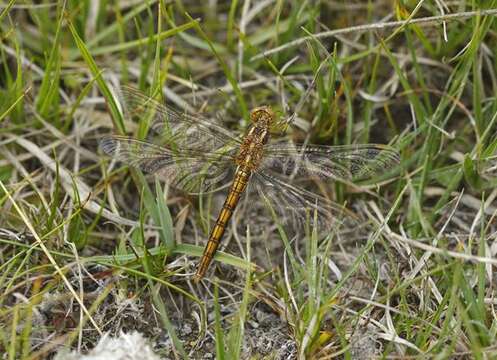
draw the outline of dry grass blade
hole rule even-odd
[[[113,213],[106,209],[102,209],[102,205],[93,200],[90,187],[81,180],[76,177],[72,176],[71,172],[59,165],[58,168],[60,175],[62,185],[67,194],[73,198],[74,200],[81,199],[83,208],[95,214],[102,214],[103,217],[118,224],[129,226],[136,226],[140,223],[122,217]],[[35,144],[23,138],[15,137],[15,141],[34,156],[39,159],[43,165],[54,172],[57,171],[57,166],[55,161],[51,158],[41,149]],[[73,193],[76,189],[77,194]]]
[[[407,20],[395,21],[361,25],[318,33],[312,36],[308,36],[294,40],[288,43],[272,49],[263,52],[251,58],[251,62],[283,51],[289,48],[296,47],[314,39],[314,38],[321,39],[351,33],[365,32],[390,28],[403,27],[409,24],[415,24],[423,26],[428,26],[445,21],[463,19],[479,16],[493,16],[497,15],[497,9],[486,9],[488,10],[483,10],[463,12],[420,18],[415,18]]]
[[[68,289],[81,307],[82,311],[83,311],[99,334],[102,335],[104,334],[96,322],[91,315],[83,302],[83,300],[76,292],[64,273],[55,260],[49,250],[45,245],[34,228],[29,220],[23,211],[11,196],[10,192],[8,190],[5,186],[3,182],[0,181],[0,185],[2,189],[5,193],[11,202],[26,226],[27,226],[31,234],[35,239],[38,246],[40,246],[43,251],[58,274],[62,279]]]

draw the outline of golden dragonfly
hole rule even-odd
[[[212,229],[194,277],[197,281],[204,277],[220,243],[229,221],[242,196],[255,193],[265,200],[269,201],[275,213],[294,224],[309,222],[309,214],[316,214],[317,226],[329,228],[337,214],[343,213],[344,207],[334,203],[326,197],[305,189],[300,184],[303,180],[324,181],[335,180],[350,181],[371,178],[386,171],[399,161],[398,153],[392,147],[376,144],[330,146],[318,145],[306,146],[295,144],[287,140],[271,140],[272,130],[288,124],[289,120],[277,120],[270,106],[263,106],[253,109],[250,114],[251,123],[244,135],[236,136],[214,119],[208,119],[202,116],[174,110],[132,87],[124,86],[121,90],[121,103],[126,118],[149,116],[152,130],[159,134],[164,144],[160,146],[150,142],[123,136],[107,136],[101,139],[100,146],[103,151],[117,160],[146,172],[160,175],[172,186],[191,194],[201,194],[229,188],[227,196]]]

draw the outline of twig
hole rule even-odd
[[[272,49],[266,51],[252,57],[249,61],[254,61],[285,50],[289,48],[298,46],[313,39],[319,39],[331,37],[341,34],[363,32],[373,30],[379,30],[387,28],[405,26],[409,24],[418,24],[422,26],[426,26],[443,21],[470,18],[478,15],[483,16],[490,16],[497,15],[497,9],[490,9],[486,10],[470,11],[443,15],[396,21],[360,25],[322,32],[311,36],[305,36]]]

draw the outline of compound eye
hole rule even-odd
[[[263,106],[253,109],[250,115],[251,120],[254,124],[258,122],[262,119],[269,121],[271,121],[273,114],[271,110],[268,106]]]
[[[260,110],[253,110],[251,113],[251,120],[253,124],[257,123],[261,116],[262,111]]]

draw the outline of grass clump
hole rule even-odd
[[[172,358],[287,358],[464,357],[482,359],[497,356],[495,306],[497,159],[497,88],[495,46],[497,2],[408,1],[306,2],[292,1],[230,2],[158,1],[147,2],[77,1],[42,3],[8,1],[0,6],[0,351],[8,359],[51,358],[62,348],[88,352],[106,332],[118,337],[120,331],[143,333],[160,356]],[[348,208],[357,220],[351,227],[346,219],[328,232],[308,225],[306,233],[295,235],[283,220],[271,214],[263,198],[248,199],[226,232],[224,247],[207,279],[197,285],[189,280],[224,197],[218,193],[188,196],[131,167],[113,162],[98,149],[98,140],[109,134],[127,134],[145,140],[153,129],[152,116],[127,118],[117,97],[117,88],[128,83],[175,108],[214,116],[222,127],[240,133],[248,126],[250,108],[270,104],[282,118],[294,115],[294,125],[285,136],[293,141],[319,145],[388,144],[400,152],[401,163],[370,182],[317,184],[321,192]]]

